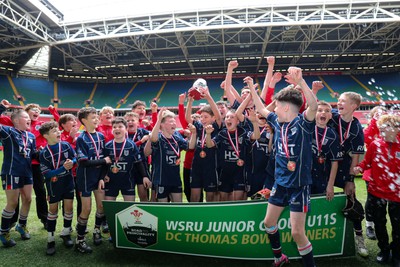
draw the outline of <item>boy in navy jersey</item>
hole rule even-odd
[[[76,155],[74,150],[69,143],[61,140],[61,134],[57,122],[47,122],[42,124],[39,130],[40,134],[46,139],[48,144],[40,151],[40,163],[42,174],[44,175],[49,201],[49,210],[47,218],[47,225],[48,237],[46,255],[55,255],[55,239],[54,235],[58,214],[58,204],[62,199],[64,202],[64,227],[61,234],[64,244],[68,248],[73,246],[73,242],[71,239],[70,232],[73,215],[74,181],[72,173],[73,166],[76,161]]]
[[[339,146],[339,142],[337,134],[335,130],[327,126],[328,122],[332,117],[332,109],[330,104],[324,101],[319,101],[316,117],[315,133],[313,137],[313,156],[312,179],[311,194],[319,194],[326,193],[326,200],[332,200],[334,196],[334,187],[338,166],[338,160],[342,160]]]
[[[139,114],[132,112],[128,112],[123,116],[127,122],[127,130],[128,138],[135,143],[139,150],[142,162],[146,173],[147,173],[146,177],[149,177],[148,159],[144,154],[144,147],[149,137],[150,132],[143,128],[139,128]],[[145,202],[149,201],[148,191],[145,187],[143,183],[142,176],[135,171],[135,181],[137,188],[139,198],[141,202],[145,201]]]
[[[225,127],[215,137],[211,139],[211,135],[214,130],[211,124],[206,126],[206,143],[208,148],[216,147],[219,161],[219,179],[220,183],[218,188],[220,196],[220,201],[243,200],[246,189],[246,171],[245,167],[246,161],[246,147],[251,145],[253,141],[257,140],[260,136],[260,134],[256,119],[255,111],[252,109],[249,113],[249,119],[253,125],[254,131],[249,131],[244,128],[239,126],[239,119],[235,110],[231,110],[226,114],[225,121]],[[241,105],[248,105],[249,99],[244,100]]]
[[[16,229],[21,235],[22,240],[30,239],[30,234],[26,227],[28,214],[30,207],[33,184],[31,162],[33,156],[37,157],[35,138],[33,134],[29,132],[31,120],[27,112],[23,110],[15,110],[10,117],[14,127],[5,126],[0,123],[0,139],[4,148],[4,158],[1,173],[2,185],[6,195],[7,202],[5,207],[2,212],[0,234],[0,240],[5,247],[11,247],[16,244],[14,240],[10,238],[10,227],[11,221],[18,203],[19,196],[21,196],[22,203],[19,216],[19,220]],[[0,106],[0,115],[11,105],[7,100],[2,100]]]
[[[214,129],[212,136],[215,137],[221,127],[221,116],[217,106],[210,94],[208,88],[203,88],[203,98],[208,100],[209,104],[204,106],[200,109],[200,120],[192,120],[191,116],[192,114],[192,108],[193,98],[189,96],[186,112],[186,121],[193,124],[196,128],[196,148],[195,148],[190,177],[190,181],[191,195],[190,202],[200,202],[200,198],[203,188],[206,193],[206,201],[208,202],[217,201],[218,187],[218,175],[216,170],[217,166],[217,156],[215,148],[208,148],[205,143],[206,135],[205,127],[210,124]]]
[[[104,141],[104,135],[95,130],[99,123],[99,120],[96,109],[92,107],[87,107],[81,109],[78,113],[78,120],[85,126],[85,130],[78,138],[76,144],[76,149],[78,162],[77,175],[78,190],[81,192],[82,207],[82,211],[78,219],[76,249],[82,253],[89,253],[93,250],[86,244],[85,236],[88,220],[91,210],[91,194],[94,193],[96,204],[96,208],[95,227],[93,233],[93,240],[95,245],[101,244],[102,238],[100,231],[100,227],[104,218],[102,202],[104,198],[104,191],[98,189],[99,180],[103,178],[107,170],[106,166],[111,163],[110,157],[103,157]]]
[[[276,151],[275,176],[275,183],[272,189],[266,215],[264,222],[270,241],[274,256],[274,266],[281,266],[288,262],[288,257],[281,252],[280,238],[277,223],[282,211],[286,206],[290,206],[291,233],[297,245],[299,253],[302,257],[304,266],[315,266],[311,243],[309,241],[305,233],[305,222],[310,203],[310,186],[312,182],[311,170],[312,164],[312,138],[315,128],[315,117],[317,109],[317,103],[316,98],[302,77],[302,72],[300,68],[290,67],[286,76],[286,80],[291,80],[297,84],[302,92],[296,89],[288,88],[282,90],[275,95],[275,107],[274,112],[270,112],[262,103],[253,85],[249,86],[254,102],[259,113],[261,113],[273,127],[275,136],[274,143]],[[302,91],[307,101],[308,107],[303,114],[298,114],[303,102]],[[249,78],[244,79],[249,82]]]
[[[266,123],[266,119],[258,113],[256,119],[257,123],[260,133],[260,138],[250,145],[246,147],[246,165],[245,163],[247,174],[247,192],[244,196],[244,200],[253,195],[264,187],[266,181],[267,174],[266,169],[268,165],[271,149],[272,151],[272,140],[271,127]],[[237,110],[236,115],[237,113],[238,118],[242,125],[248,125],[252,123],[245,116],[243,112],[245,108],[245,104],[241,104]]]
[[[74,150],[75,152],[76,146],[76,140],[79,135],[79,127],[77,123],[77,118],[72,114],[67,113],[60,116],[60,118],[58,122],[59,124],[59,128],[61,131],[61,141],[65,141],[69,143]],[[77,187],[76,176],[76,166],[75,164],[72,170],[72,174],[74,178],[75,197],[76,203],[76,214],[78,215],[81,213],[82,207],[81,203],[80,194]],[[76,216],[76,219],[78,219],[78,216]]]
[[[337,105],[337,110],[332,110],[332,118],[328,125],[337,131],[338,135],[341,152],[343,160],[339,162],[337,176],[336,174],[335,186],[343,188],[346,195],[355,195],[354,168],[359,162],[359,158],[361,154],[364,154],[364,135],[362,127],[357,118],[353,117],[353,113],[360,105],[362,98],[360,94],[353,92],[345,92],[340,95]],[[368,257],[368,251],[365,245],[362,230],[362,220],[353,221],[355,233],[355,237],[358,254],[363,257]]]
[[[195,145],[196,135],[193,124],[190,127],[192,134],[190,141],[190,146],[188,143],[178,132],[175,132],[176,127],[175,114],[163,108],[159,112],[157,121],[150,135],[152,159],[153,168],[152,177],[152,181],[155,186],[156,192],[156,198],[158,202],[167,202],[169,197],[172,202],[182,202],[182,184],[180,176],[180,150],[187,150],[189,146],[193,150]]]
[[[151,182],[149,179],[142,162],[140,153],[135,143],[129,138],[127,138],[127,123],[125,119],[121,117],[118,117],[112,121],[112,133],[115,139],[110,141],[105,145],[104,156],[109,156],[113,163],[108,170],[104,180],[100,180],[99,185],[99,189],[105,189],[105,200],[116,200],[120,190],[125,201],[135,201],[135,179],[141,179],[144,189],[147,189],[151,187]],[[134,176],[135,173],[140,176]]]

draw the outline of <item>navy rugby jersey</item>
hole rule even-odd
[[[350,170],[352,159],[351,154],[364,154],[364,135],[362,127],[360,122],[354,116],[352,122],[345,122],[340,116],[337,109],[332,109],[332,119],[330,120],[328,125],[332,128],[335,129],[338,135],[339,143],[343,160],[339,162],[338,170],[335,182],[335,185],[342,188],[344,187],[344,182],[349,180]],[[342,133],[340,136],[340,127]]]
[[[53,145],[48,145],[41,150],[40,155],[40,164],[42,173],[46,178],[46,174],[53,170],[56,170],[63,167],[63,165],[67,159],[74,160],[76,154],[74,150],[68,142],[62,141],[61,142]],[[65,178],[73,180],[72,169],[67,171],[64,167],[59,173],[55,175],[59,178],[65,177]]]
[[[104,151],[104,157],[110,156],[112,163],[108,170],[107,174],[110,178],[110,180],[114,178],[119,179],[129,179],[133,178],[134,164],[138,162],[142,161],[142,159],[138,148],[134,142],[130,139],[126,139],[126,142],[122,152],[121,151],[122,147],[124,143],[117,143],[112,140],[106,143]],[[112,169],[116,167],[118,168],[118,173],[113,173]],[[119,161],[115,162],[116,156],[117,156]],[[114,152],[114,143],[115,145],[115,155]]]
[[[158,136],[158,141],[152,144],[152,166],[153,164],[152,180],[153,184],[157,185],[168,186],[181,186],[182,184],[180,176],[180,159],[176,152],[188,149],[188,142],[176,131],[172,136],[172,137],[168,139],[164,137],[160,132]]]
[[[36,143],[35,136],[31,133],[27,131],[20,131],[12,127],[0,125],[0,139],[4,148],[3,152],[4,154],[3,164],[2,166],[1,175],[9,175],[27,177],[32,177],[32,169],[31,167],[32,155],[36,150]]]
[[[267,117],[267,122],[274,128],[274,142],[276,155],[275,174],[276,183],[284,187],[293,188],[301,187],[312,183],[311,171],[312,163],[312,136],[315,130],[315,121],[308,121],[303,114],[300,114],[290,122],[280,123],[278,121],[277,115],[272,112]],[[283,129],[283,134],[287,133],[289,159],[288,159],[282,144],[282,138],[281,133]],[[292,161],[295,162],[295,170],[291,172],[288,168],[288,161]]]
[[[205,138],[206,136],[206,132],[203,125],[199,122],[194,120],[193,124],[196,128],[197,137],[196,141],[196,145],[194,155],[194,160],[192,164],[194,164],[198,165],[200,162],[203,167],[205,164],[211,168],[216,165],[216,149],[214,148],[208,148],[206,144]],[[220,129],[219,128],[216,122],[215,121],[212,125],[214,129],[214,130],[211,134],[211,138],[215,137],[218,133]],[[202,158],[200,156],[200,152],[203,151],[206,153],[206,157]],[[202,145],[202,138],[204,139],[204,143]],[[207,164],[211,164],[212,165],[207,165]]]
[[[350,153],[355,154],[364,154],[364,138],[363,129],[358,119],[354,117],[351,122],[346,122],[340,118],[340,116],[337,110],[333,108],[332,113],[332,119],[330,120],[328,125],[335,130],[338,134],[339,142],[341,142],[341,149],[344,154],[345,155]],[[342,139],[340,136],[340,130],[339,124],[341,125],[342,131]],[[351,123],[348,133],[346,131],[350,123]]]
[[[321,152],[318,152],[318,146],[316,142],[316,137],[314,132],[312,149],[313,151],[313,166],[312,170],[313,180],[315,181],[324,177],[328,180],[330,175],[331,167],[331,161],[337,161],[342,160],[341,152],[339,145],[339,140],[335,130],[329,127],[323,128],[317,127],[318,135],[318,139],[321,143],[326,128],[326,134],[322,144]],[[319,162],[319,157],[323,158],[323,162]]]
[[[103,153],[105,138],[103,134],[99,132],[91,133],[84,131],[80,135],[77,139],[76,144],[76,149],[78,164],[77,173],[77,177],[83,177],[87,178],[100,179],[101,170],[100,166],[86,167],[80,166],[79,162],[86,160],[97,160],[103,158]],[[92,138],[89,137],[89,133]]]
[[[246,130],[238,125],[237,130],[237,141],[236,140],[235,132],[231,133],[225,128],[224,128],[212,139],[216,146],[217,147],[219,163],[222,168],[227,164],[236,163],[239,158],[245,161],[246,165],[246,147],[251,146],[252,143],[250,139],[252,132]],[[228,136],[230,135],[232,142],[235,147],[239,149],[239,155],[235,152],[235,148],[232,145]],[[238,141],[238,144],[236,143]]]

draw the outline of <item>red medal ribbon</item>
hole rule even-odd
[[[26,152],[26,150],[28,142],[28,132],[25,131],[25,137],[23,136],[23,132],[21,132],[21,136],[24,147],[24,152]]]
[[[205,143],[206,137],[204,133],[205,132],[205,128],[203,127],[202,131],[201,144],[201,149],[203,150]]]
[[[177,146],[177,151],[174,147],[168,139],[169,138],[166,138],[161,132],[161,135],[168,143],[178,158],[180,157],[180,153],[179,146],[175,139],[174,139],[172,135],[171,137],[172,139]]]
[[[229,132],[228,130],[228,140],[233,148],[235,153],[240,160],[240,154],[238,138],[237,133],[237,128],[235,131],[235,139],[236,145],[234,144]]]
[[[59,168],[61,157],[61,142],[57,143],[59,144],[59,148],[58,152],[59,152],[57,163],[57,165],[55,162],[54,155],[52,151],[49,146],[48,144],[46,147],[48,150],[50,154],[52,159],[52,163],[55,170],[57,170]]]
[[[137,130],[132,138],[132,141],[134,141],[134,143],[138,132]]]
[[[318,152],[318,154],[319,156],[322,150],[323,143],[325,139],[327,131],[327,129],[329,128],[325,127],[324,132],[322,138],[322,140],[319,140],[318,128],[319,127],[315,126],[315,134],[317,146]]]
[[[91,140],[91,141],[94,146],[95,151],[97,156],[96,159],[99,159],[100,157],[100,149],[101,145],[100,144],[100,140],[98,132],[96,132],[97,140],[98,144],[98,148],[97,149],[96,143],[91,135],[91,134],[86,131],[87,134]]]
[[[288,138],[287,136],[289,127],[292,121],[290,121],[286,129],[285,133],[283,136],[284,128],[283,130],[284,124],[282,125],[281,130],[281,138],[284,151],[286,156],[288,160],[290,160],[290,156],[288,144]]]
[[[346,141],[349,136],[350,133],[349,132],[351,125],[353,120],[349,122],[349,123],[346,129],[346,133],[345,131],[344,136],[343,138],[342,128],[342,124],[341,122],[342,120],[340,114],[339,116],[339,122],[338,124],[339,128],[340,144],[341,145],[343,145],[345,141]]]
[[[116,164],[119,160],[120,156],[121,156],[125,146],[126,142],[126,138],[125,138],[120,151],[119,155],[117,156],[116,146],[115,144],[115,140],[113,140],[113,149],[115,162]]]

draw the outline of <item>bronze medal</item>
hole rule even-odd
[[[293,161],[288,161],[287,165],[287,169],[290,171],[294,172],[296,168],[296,163]]]
[[[318,159],[318,163],[321,164],[323,164],[325,160],[324,157],[320,156]]]
[[[205,158],[206,156],[206,152],[203,150],[202,150],[199,155],[200,155],[201,158]]]
[[[115,174],[119,172],[119,168],[115,166],[115,167],[112,168],[112,172]]]
[[[175,160],[177,161],[175,163],[176,165],[180,165],[180,159],[179,158]]]
[[[240,168],[241,167],[244,165],[244,160],[240,159],[237,160],[237,164]]]
[[[51,178],[51,182],[54,182],[52,183],[57,182],[58,178],[56,177],[53,177]]]

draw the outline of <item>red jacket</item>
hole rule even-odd
[[[35,121],[31,121],[30,132],[34,134],[36,139],[36,146],[38,150],[42,149],[43,148],[47,145],[47,140],[40,134],[39,129],[41,125],[45,123],[45,121],[41,121],[39,116],[39,119]],[[53,107],[54,108],[49,108],[49,111],[54,118],[55,121],[58,122],[60,116],[56,109]],[[38,160],[34,159],[32,159],[32,165],[39,165],[40,163]]]
[[[61,141],[65,141],[69,143],[75,151],[76,147],[76,140],[79,135],[79,133],[76,133],[76,136],[73,138],[71,137],[69,132],[67,132],[64,130],[62,130],[61,135]]]
[[[357,165],[364,170],[371,170],[371,178],[368,185],[368,192],[376,197],[386,199],[391,201],[400,202],[400,138],[398,135],[396,143],[389,143],[380,138],[376,139],[370,144],[363,161]]]
[[[105,143],[109,142],[109,141],[114,139],[114,137],[112,131],[112,125],[99,125],[96,130],[97,131],[102,133],[105,137]]]
[[[156,124],[158,115],[158,112],[154,112],[153,114],[152,112],[152,120],[151,120],[149,125],[147,126],[143,125],[142,119],[141,121],[139,118],[139,123],[138,128],[143,128],[149,131],[153,131],[151,130],[153,129],[155,124]]]

